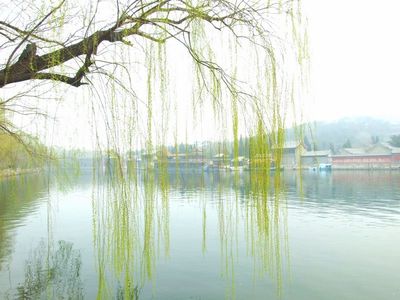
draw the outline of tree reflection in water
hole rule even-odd
[[[202,192],[206,179],[213,189],[214,198],[218,199],[217,205],[222,275],[226,281],[226,298],[236,298],[235,281],[235,268],[239,260],[239,248],[240,236],[244,231],[247,253],[254,261],[253,270],[254,280],[266,277],[274,282],[276,293],[280,298],[282,291],[284,270],[289,268],[289,249],[288,245],[286,203],[282,192],[284,188],[281,182],[279,172],[273,176],[265,176],[265,172],[253,172],[244,176],[209,174],[190,174],[190,176],[163,171],[151,171],[140,173],[133,172],[125,176],[118,170],[107,176],[96,177],[93,193],[93,227],[99,284],[97,299],[108,299],[117,294],[119,299],[137,299],[141,290],[146,282],[154,280],[157,262],[160,257],[169,255],[169,205],[169,193],[174,190],[194,190]],[[202,222],[202,242],[198,250],[207,253],[207,204],[205,199],[200,205],[200,211]]]
[[[4,269],[4,264],[12,253],[15,237],[12,232],[12,229],[19,225],[22,219],[34,210],[40,204],[40,200],[47,187],[48,182],[45,176],[36,174],[32,174],[30,175],[18,176],[13,178],[1,179],[0,182],[0,270]],[[14,220],[14,222],[10,222],[10,220]]]
[[[83,299],[83,285],[81,279],[81,256],[79,251],[73,249],[73,244],[62,240],[58,242],[58,247],[52,254],[49,250],[45,242],[41,241],[35,250],[32,252],[31,257],[26,263],[25,268],[25,281],[17,286],[17,299]]]

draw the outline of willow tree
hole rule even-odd
[[[32,106],[24,102],[24,113],[40,114],[44,101],[64,93],[68,86],[92,91],[97,97],[105,79],[110,92],[115,94],[124,91],[128,98],[133,101],[133,114],[140,112],[135,108],[140,101],[145,101],[147,124],[147,145],[152,147],[155,104],[163,115],[188,99],[179,99],[179,91],[174,91],[178,104],[171,101],[169,79],[175,77],[171,61],[178,64],[180,60],[165,49],[169,43],[182,48],[193,63],[190,83],[193,94],[191,104],[195,112],[204,106],[213,107],[215,118],[228,125],[233,136],[235,153],[237,154],[239,128],[251,127],[254,135],[273,131],[272,143],[280,141],[281,130],[291,106],[296,107],[293,100],[298,93],[299,82],[304,81],[298,75],[303,73],[307,54],[306,33],[299,0],[281,1],[264,0],[236,1],[220,0],[216,1],[204,0],[191,1],[179,0],[151,1],[126,0],[104,1],[63,1],[25,1],[5,2],[1,3],[0,40],[1,44],[0,85],[0,106],[2,111],[21,112],[19,100],[33,95],[43,101]],[[147,91],[144,96],[137,97],[139,78],[146,78]],[[168,117],[157,123],[164,133],[175,126],[168,125]],[[1,122],[1,130],[13,134],[13,122]],[[108,95],[106,100],[116,106],[127,100]],[[244,112],[253,116],[245,122],[240,117]],[[131,66],[139,63],[146,67],[140,71]],[[158,143],[165,142],[165,134],[158,134]],[[42,87],[43,83],[52,84],[51,90]],[[21,87],[30,87],[20,92]],[[177,78],[182,81],[189,78]]]
[[[11,136],[18,137],[17,117],[49,115],[45,108],[60,97],[65,108],[74,100],[80,103],[71,110],[78,115],[85,106],[90,113],[95,136],[100,140],[105,132],[106,147],[115,157],[137,147],[136,136],[151,156],[155,152],[165,157],[166,152],[162,146],[173,141],[177,150],[179,143],[189,139],[191,129],[180,129],[182,122],[176,119],[185,114],[187,127],[207,123],[210,115],[218,126],[209,126],[204,130],[213,131],[219,139],[233,141],[233,155],[238,156],[240,135],[250,135],[248,152],[256,168],[269,169],[272,155],[279,165],[284,135],[284,126],[299,114],[297,100],[301,93],[301,87],[307,79],[307,34],[299,0],[254,0],[242,1],[220,0],[168,0],[162,1],[142,0],[78,1],[62,0],[42,1],[1,1],[0,12],[0,130]],[[94,233],[98,252],[100,287],[107,291],[104,267],[107,257],[113,262],[117,275],[125,274],[126,296],[134,290],[134,282],[126,268],[138,239],[143,239],[143,248],[136,253],[145,253],[144,277],[151,277],[153,271],[155,213],[159,212],[165,231],[160,231],[168,249],[168,178],[160,178],[162,209],[157,210],[151,201],[146,199],[143,220],[138,216],[135,202],[130,199],[130,185],[111,184],[104,192],[110,202],[93,201]],[[269,190],[268,177],[263,176],[251,181],[251,187],[259,192],[254,194],[256,211],[250,213],[257,221],[259,235],[266,243],[260,243],[260,249],[271,239],[269,221],[278,224],[278,210],[267,209],[265,198]],[[146,180],[144,195],[149,199],[155,197],[154,177]],[[231,232],[234,228],[225,228],[224,211],[234,208],[220,206],[221,232]],[[132,228],[137,229],[142,220],[145,229],[144,236],[132,235]],[[108,257],[102,246],[113,251]],[[279,190],[279,181],[275,181],[273,187]],[[226,246],[233,243],[221,239]],[[265,252],[260,251],[260,256],[266,258]],[[274,218],[267,216],[272,210]],[[77,100],[70,96],[77,95]]]

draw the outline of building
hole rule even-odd
[[[332,164],[331,151],[329,150],[322,150],[320,151],[307,151],[301,154],[301,167],[303,168],[318,167],[322,164],[328,165]]]
[[[224,153],[220,153],[215,155],[214,155],[212,159],[212,167],[218,169],[227,168],[225,167],[229,166],[229,160],[225,154]]]
[[[332,156],[332,167],[336,169],[396,169],[400,168],[400,148],[394,147],[386,143],[380,143],[364,148],[349,148],[343,149],[337,154]]]
[[[301,167],[301,158],[302,154],[306,152],[306,150],[304,146],[301,142],[297,141],[288,141],[284,143],[283,148],[274,148],[277,149],[281,149],[282,151],[282,156],[281,167],[292,169]]]
[[[202,149],[195,147],[186,152],[178,153],[170,152],[164,149],[162,155],[158,154],[156,164],[158,168],[163,162],[167,163],[165,165],[170,169],[183,168],[187,169],[198,168],[202,168],[207,162]]]

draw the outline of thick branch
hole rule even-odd
[[[132,27],[117,32],[118,27],[114,26],[106,30],[98,31],[79,42],[43,55],[33,57],[29,62],[25,60],[20,60],[0,71],[0,88],[8,84],[13,83],[20,82],[32,79],[43,79],[48,75],[40,75],[39,72],[62,64],[74,58],[85,55],[90,59],[92,55],[97,53],[98,46],[105,41],[114,42],[123,41],[124,38],[138,33],[139,28],[146,23],[145,20],[148,16],[155,12],[168,2],[167,0],[156,5],[144,12]],[[61,78],[64,83],[67,76],[57,75],[56,78]],[[116,24],[121,24],[120,19]]]
[[[62,64],[74,58],[76,58],[82,55],[88,55],[89,57],[97,52],[97,49],[101,42],[106,41],[114,42],[119,40],[123,37],[118,37],[118,34],[110,30],[99,31],[77,43],[54,51],[50,53],[40,56],[36,56],[30,61],[20,60],[13,64],[7,69],[6,68],[0,71],[0,88],[11,83],[19,82],[31,79],[36,79],[39,72]]]
[[[87,85],[87,83],[81,82],[81,79],[74,77],[70,77],[65,75],[52,73],[38,73],[34,75],[33,79],[50,80],[59,81],[70,85],[76,87],[78,87],[82,85]]]
[[[170,0],[166,0],[161,2],[156,1],[137,17],[130,16],[126,14],[122,14],[121,18],[111,27],[105,30],[98,31],[76,43],[56,50],[40,56],[34,54],[27,59],[21,56],[15,63],[9,65],[10,59],[4,69],[0,71],[0,88],[8,84],[20,82],[32,79],[46,79],[60,81],[74,86],[78,86],[82,85],[81,81],[85,74],[89,72],[92,56],[97,54],[97,50],[100,44],[105,41],[114,42],[122,42],[127,43],[124,39],[129,36],[138,35],[159,43],[163,43],[169,37],[158,38],[139,30],[143,25],[148,24],[157,25],[157,23],[165,24],[173,27],[184,22],[189,22],[194,19],[201,19],[208,22],[220,22],[226,25],[225,20],[236,21],[235,17],[243,11],[238,9],[229,14],[222,16],[211,16],[201,10],[191,7],[187,7],[163,8]],[[86,56],[83,66],[79,69],[74,77],[48,72],[42,72],[44,71],[63,64],[72,59],[82,56]],[[173,11],[187,13],[178,19],[174,19],[166,17],[163,18],[156,14],[167,14]],[[153,18],[149,17],[153,14],[157,15]],[[129,25],[127,28],[120,28]]]

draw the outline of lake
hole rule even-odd
[[[200,173],[188,171],[166,175],[129,174],[120,179],[113,176],[100,176],[84,170],[78,174],[27,175],[0,180],[0,299],[257,299],[400,299],[400,172],[378,171],[335,171],[329,172],[308,172],[284,171],[279,181],[273,173],[268,181],[265,174]]]

